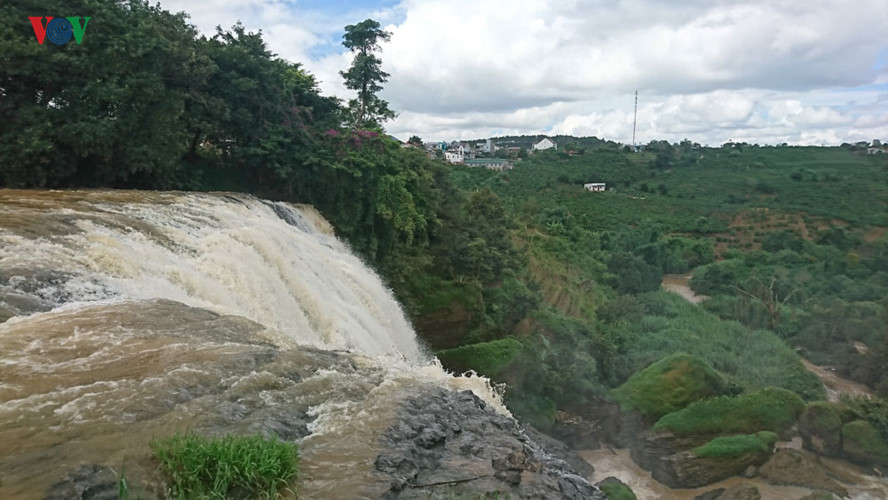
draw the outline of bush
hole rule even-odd
[[[241,436],[229,435],[219,439],[206,438],[192,434],[153,440],[150,445],[155,455],[161,462],[161,468],[169,480],[169,498],[227,498],[231,496],[258,498],[259,497],[274,498],[282,488],[286,488],[297,473],[298,459],[298,449],[295,444],[279,441],[275,438],[267,440],[260,436]]]
[[[766,453],[770,451],[777,440],[778,436],[772,432],[767,431],[763,431],[758,433],[746,435],[722,436],[718,437],[697,448],[693,449],[693,453],[698,457],[725,458],[734,458],[750,452],[759,452]]]
[[[729,385],[724,376],[715,370],[706,362],[699,358],[687,354],[679,353],[663,359],[653,364],[632,376],[629,380],[613,392],[613,396],[624,411],[636,409],[649,418],[659,418],[667,414],[681,409],[695,401],[725,394]]]
[[[802,436],[805,448],[829,456],[838,456],[841,452],[841,431],[843,422],[838,408],[833,404],[822,401],[810,403],[799,421],[799,429]]]
[[[671,431],[681,435],[704,434],[723,434],[752,433],[764,430],[773,431],[783,436],[791,429],[805,408],[805,404],[799,396],[788,390],[770,387],[754,393],[731,397],[723,396],[693,403],[681,410],[665,415],[654,425],[654,429]]]

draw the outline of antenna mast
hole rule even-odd
[[[636,135],[637,113],[638,91],[636,89],[635,94],[635,105],[634,116],[633,127],[632,146],[634,151],[636,144]]]

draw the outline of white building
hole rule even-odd
[[[539,151],[554,148],[557,150],[557,144],[553,141],[548,138],[544,138],[532,146],[533,151]]]
[[[604,183],[587,183],[583,185],[585,189],[594,192],[602,192],[606,190],[606,184]]]
[[[444,157],[447,162],[455,164],[460,163],[458,164],[464,163],[464,156],[462,152],[458,149],[454,150],[448,150],[444,151]]]
[[[505,170],[510,170],[515,167],[512,162],[504,159],[489,158],[487,159],[466,159],[464,162],[466,166],[473,167],[483,167],[492,170],[502,171]]]

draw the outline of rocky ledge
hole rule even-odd
[[[384,497],[402,499],[459,498],[466,494],[479,497],[595,499],[605,500],[603,493],[580,476],[568,461],[577,463],[569,450],[557,446],[546,449],[528,436],[513,419],[500,415],[470,391],[454,392],[436,388],[418,397],[409,399],[399,413],[398,422],[383,433],[382,451],[375,461],[376,473],[390,478],[391,486]],[[563,458],[555,457],[552,452],[562,454]]]

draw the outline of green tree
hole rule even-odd
[[[340,72],[344,79],[347,88],[358,92],[357,99],[349,100],[347,113],[350,125],[355,128],[379,128],[382,122],[393,118],[397,115],[389,108],[387,102],[376,95],[382,88],[381,84],[386,82],[389,74],[381,70],[381,60],[373,53],[381,48],[380,43],[390,41],[391,33],[381,29],[378,21],[367,19],[361,23],[346,26],[342,44],[356,55],[349,70]]]

